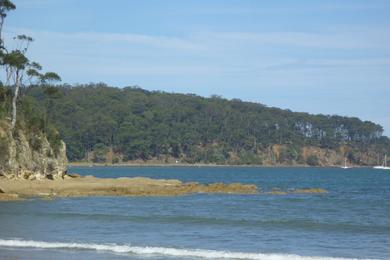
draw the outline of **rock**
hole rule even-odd
[[[49,142],[44,133],[40,132],[31,132],[25,129],[19,129],[12,131],[9,123],[5,121],[0,121],[0,137],[3,144],[7,144],[2,149],[2,153],[0,157],[0,173],[4,176],[9,179],[13,178],[31,180],[41,180],[49,178],[56,179],[62,179],[66,172],[67,159],[66,156],[66,147],[64,142],[59,141],[54,148]]]
[[[15,201],[22,200],[24,199],[20,198],[18,194],[13,194],[1,193],[0,196],[0,202],[3,201]]]
[[[287,195],[287,192],[283,191],[279,188],[273,188],[271,192],[269,192],[269,194],[276,195]]]
[[[307,193],[327,193],[327,190],[320,188],[304,188],[300,189],[296,189],[292,192],[294,193],[298,193],[296,194],[302,193],[300,194]]]
[[[18,173],[18,177],[22,179],[32,179],[34,176],[35,175],[34,172],[31,171],[26,169],[20,169]]]
[[[79,178],[83,177],[79,174],[73,173],[69,174],[64,175],[64,179],[68,179]]]
[[[44,174],[40,172],[39,172],[35,174],[35,179],[38,180],[43,180],[47,179],[47,175]]]
[[[24,197],[65,197],[96,196],[176,196],[190,194],[202,193],[211,194],[215,193],[220,194],[258,194],[256,185],[238,184],[215,184],[183,183],[178,180],[167,180],[144,178],[98,178],[94,177],[82,178],[73,178],[65,175],[63,180],[55,180],[31,181],[18,179],[14,180],[2,180],[2,187],[7,187],[6,194],[18,194]]]
[[[328,193],[328,191],[324,189],[320,188],[305,188],[293,189],[289,189],[286,191],[284,191],[279,188],[273,188],[272,191],[268,192],[265,193],[268,194],[275,195],[279,195],[298,194],[317,194]]]

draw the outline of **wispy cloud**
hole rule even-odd
[[[390,36],[386,31],[377,32],[376,36],[373,32],[368,31],[356,33],[340,32],[326,32],[318,33],[296,32],[266,32],[262,33],[244,32],[228,32],[219,33],[213,32],[201,34],[199,35],[208,41],[223,42],[228,46],[228,43],[237,44],[237,43],[251,45],[285,46],[304,47],[330,49],[352,49],[373,48],[390,49]],[[366,37],[368,33],[370,37]]]
[[[344,68],[386,68],[390,69],[390,58],[379,58],[343,59],[329,59],[305,59],[291,60],[276,64],[264,67],[263,69],[268,70],[291,70],[312,69],[316,69],[331,68],[335,69]]]
[[[233,4],[225,3],[225,5],[207,6],[200,4],[186,12],[190,14],[213,15],[260,15],[303,14],[323,12],[338,12],[340,11],[345,12],[368,11],[383,10],[383,8],[390,8],[390,3],[386,2],[379,3],[374,1],[358,2],[357,1],[351,2],[340,2],[335,3],[322,1],[323,2],[313,1],[295,1],[290,4],[286,3],[266,4],[257,5],[255,4],[242,1],[240,6]],[[172,10],[169,14],[180,14],[178,11]]]
[[[114,44],[119,43],[125,45],[140,45],[150,47],[190,51],[199,49],[201,47],[193,42],[187,39],[175,37],[145,35],[141,34],[132,34],[108,33],[86,32],[68,33],[48,31],[39,31],[26,28],[11,28],[6,31],[7,35],[27,34],[32,36],[37,40],[49,42],[68,42],[79,44],[82,46],[89,43],[103,47],[107,44]]]
[[[54,6],[59,4],[66,3],[75,2],[75,0],[15,0],[13,1],[17,7],[18,8],[29,8],[27,9],[36,8],[41,8],[50,6]]]
[[[245,32],[207,32],[195,33],[180,37],[148,35],[141,34],[84,32],[72,33],[33,30],[26,28],[10,28],[6,33],[10,42],[11,35],[23,33],[33,36],[36,40],[31,49],[32,56],[70,74],[85,73],[90,73],[90,79],[96,75],[143,75],[223,75],[256,75],[260,71],[276,71],[335,68],[358,68],[369,67],[388,68],[390,64],[390,58],[364,57],[345,58],[337,57],[318,58],[310,57],[296,57],[293,51],[287,53],[283,51],[292,49],[305,51],[311,48],[314,52],[357,51],[384,50],[390,54],[390,37],[384,36],[378,32],[373,37],[364,37],[365,32],[351,34],[338,32],[324,34],[316,33],[270,32],[265,33]]]

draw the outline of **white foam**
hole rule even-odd
[[[98,251],[103,251],[117,253],[124,253],[142,255],[160,255],[184,258],[182,257],[191,257],[209,259],[237,259],[260,260],[325,260],[352,260],[352,258],[340,258],[311,256],[302,256],[290,254],[271,254],[253,253],[235,252],[211,250],[193,249],[182,249],[159,247],[140,247],[127,245],[107,244],[74,243],[50,242],[23,240],[4,240],[0,239],[0,246],[4,247],[23,248],[57,249],[95,250]]]

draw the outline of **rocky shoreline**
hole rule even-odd
[[[193,182],[184,183],[178,180],[170,180],[143,178],[144,177],[129,178],[125,177],[121,178],[97,178],[93,176],[65,175],[63,179],[56,179],[52,180],[48,179],[38,180],[13,179],[3,178],[0,179],[0,200],[14,200],[32,197],[41,197],[45,198],[66,197],[99,196],[176,196],[197,193],[215,193],[238,194],[255,194],[259,192],[255,185],[250,185],[237,183],[227,184],[220,183],[204,184]]]
[[[252,184],[244,184],[238,183],[226,184],[222,183],[202,184],[195,182],[189,182],[185,183],[174,179],[167,180],[161,179],[154,179],[141,177],[129,178],[125,177],[119,178],[97,178],[93,176],[81,176],[74,173],[69,175],[65,175],[63,179],[53,179],[29,180],[16,178],[10,179],[4,177],[0,178],[0,201],[12,201],[21,200],[34,197],[45,199],[68,197],[103,196],[179,196],[183,195],[204,193],[213,194],[257,194],[280,195],[295,194],[320,193],[327,193],[325,189],[317,188],[295,189],[285,191],[275,188],[271,191],[267,192],[261,192],[257,186]]]

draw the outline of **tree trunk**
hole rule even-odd
[[[12,101],[12,114],[11,129],[14,129],[16,124],[17,109],[17,105],[16,105],[19,92],[20,86],[19,76],[17,72],[16,77],[15,88],[15,92]]]

